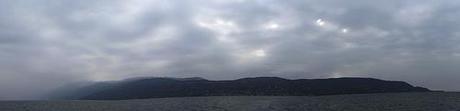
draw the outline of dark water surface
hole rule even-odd
[[[460,111],[460,93],[431,92],[429,93],[402,93],[380,94],[337,95],[335,96],[319,96],[315,97],[295,96],[286,97],[276,96],[271,97],[239,96],[207,97],[195,97],[173,98],[164,98],[137,100],[109,101],[4,101],[0,102],[0,111]]]

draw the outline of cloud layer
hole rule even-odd
[[[256,76],[277,76],[289,78],[318,78],[356,76],[408,81],[413,84],[434,89],[451,90],[460,90],[460,86],[454,84],[460,80],[460,44],[460,9],[455,0],[436,1],[402,0],[389,0],[385,1],[369,0],[344,1],[340,0],[173,0],[86,0],[70,1],[48,0],[5,0],[0,2],[0,99],[29,99],[56,87],[72,82],[113,80],[133,77],[150,76],[187,77],[197,76],[212,79],[231,79]]]

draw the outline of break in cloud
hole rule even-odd
[[[455,84],[460,80],[460,15],[460,9],[456,0],[433,0],[429,1],[413,0],[345,0],[167,0],[12,0],[2,0],[0,4],[0,99],[29,99],[56,87],[72,82],[114,80],[132,77],[147,76],[188,77],[197,76],[212,79],[231,79],[258,76],[276,76],[288,78],[320,78],[354,76],[408,81],[413,84],[434,89],[451,90],[460,90],[460,86]]]

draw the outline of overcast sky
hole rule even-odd
[[[153,76],[158,77],[192,77],[196,76],[214,80],[261,76],[275,76],[293,79],[305,78],[356,77],[370,77],[391,80],[406,81],[414,85],[436,89],[456,91],[460,90],[460,16],[460,3],[456,0],[322,0],[0,0],[0,99],[26,99],[34,97],[56,87],[73,82],[115,80],[133,77]]]

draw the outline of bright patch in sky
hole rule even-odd
[[[205,28],[216,31],[222,34],[226,34],[237,31],[239,29],[235,23],[231,21],[222,19],[215,19],[213,20],[201,20],[197,22],[198,25]]]
[[[201,18],[196,21],[196,24],[201,27],[205,28],[214,32],[219,35],[215,36],[219,41],[224,42],[233,42],[236,41],[229,36],[228,36],[229,34],[241,32],[240,31],[239,25],[234,22],[230,20],[221,19],[219,18],[213,19],[205,18]]]
[[[348,33],[349,31],[349,30],[345,28],[340,31],[343,33]]]
[[[277,29],[281,26],[279,24],[275,23],[268,23],[270,24],[266,25],[266,29]]]
[[[325,21],[324,21],[321,19],[317,19],[316,22],[317,25],[320,26],[324,26],[325,25]]]
[[[256,49],[253,53],[255,56],[260,57],[265,57],[266,55],[266,54],[265,50],[261,49],[257,50]]]
[[[340,74],[342,73],[335,72],[331,74],[330,78],[340,78],[344,76]]]

